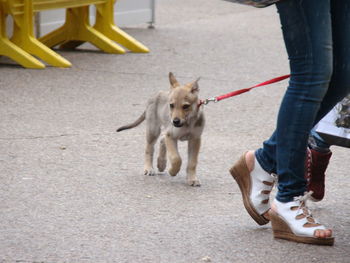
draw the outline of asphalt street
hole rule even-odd
[[[332,147],[333,155],[327,172],[325,197],[322,202],[309,204],[316,218],[333,229],[336,238],[334,247],[313,246],[273,239],[271,225],[257,226],[244,209],[239,190],[228,170],[244,151],[260,147],[273,131],[280,102],[287,85],[287,81],[256,89],[231,99],[205,106],[206,125],[199,157],[198,174],[202,187],[191,187],[186,184],[186,143],[180,143],[180,151],[185,163],[177,177],[161,174],[152,177],[143,175],[143,161],[145,141],[145,125],[117,134],[115,129],[134,120],[143,112],[147,99],[160,90],[169,90],[168,72],[172,71],[182,84],[200,78],[200,98],[206,98],[251,86],[274,77],[289,73],[288,61],[282,38],[278,16],[275,6],[259,9],[219,0],[158,0],[155,29],[149,29],[143,24],[124,29],[151,49],[149,54],[128,53],[124,55],[104,54],[88,44],[78,51],[57,51],[73,63],[73,68],[65,69],[49,67],[43,70],[24,69],[4,57],[0,58],[0,262],[5,263],[68,263],[103,262],[130,263],[162,262],[166,263],[235,262],[289,262],[350,263],[350,180],[349,175],[350,165],[349,148]]]

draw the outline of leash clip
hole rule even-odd
[[[206,105],[210,102],[214,102],[214,103],[218,102],[217,98],[216,97],[212,97],[212,98],[205,99],[203,102],[204,105]]]

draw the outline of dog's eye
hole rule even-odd
[[[174,104],[170,104],[170,108],[173,109],[174,108]]]
[[[185,110],[190,108],[190,105],[189,104],[185,104],[184,106],[183,104],[183,109]]]

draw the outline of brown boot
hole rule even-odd
[[[329,163],[330,157],[331,159],[332,152],[330,151],[323,153],[324,152],[319,152],[310,148],[307,149],[306,168],[305,177],[307,181],[307,191],[312,191],[313,193],[309,199],[316,202],[322,200],[324,196],[325,190],[325,172]]]

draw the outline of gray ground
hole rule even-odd
[[[143,175],[144,126],[117,134],[114,129],[137,118],[143,110],[147,98],[159,90],[165,90],[169,87],[167,73],[172,70],[181,82],[191,81],[200,76],[201,97],[206,98],[249,86],[276,76],[288,73],[288,62],[284,48],[275,7],[256,9],[218,0],[159,0],[158,4],[156,29],[150,30],[143,25],[125,30],[152,49],[150,54],[104,55],[88,45],[84,47],[94,51],[59,52],[73,63],[72,69],[48,68],[44,70],[26,70],[1,57],[0,83],[0,262],[186,262],[350,262],[349,177],[349,149],[333,147],[334,156],[328,170],[326,198],[320,203],[311,205],[317,218],[334,229],[336,240],[335,247],[319,247],[274,240],[270,225],[259,228],[244,210],[239,190],[228,172],[231,165],[245,150],[257,148],[272,133],[279,104],[287,82],[260,88],[235,98],[206,106],[207,125],[205,130],[198,171],[202,184],[200,188],[188,187],[185,182],[185,168],[174,178],[164,175],[149,177]],[[186,144],[181,144],[181,153],[186,159]]]

